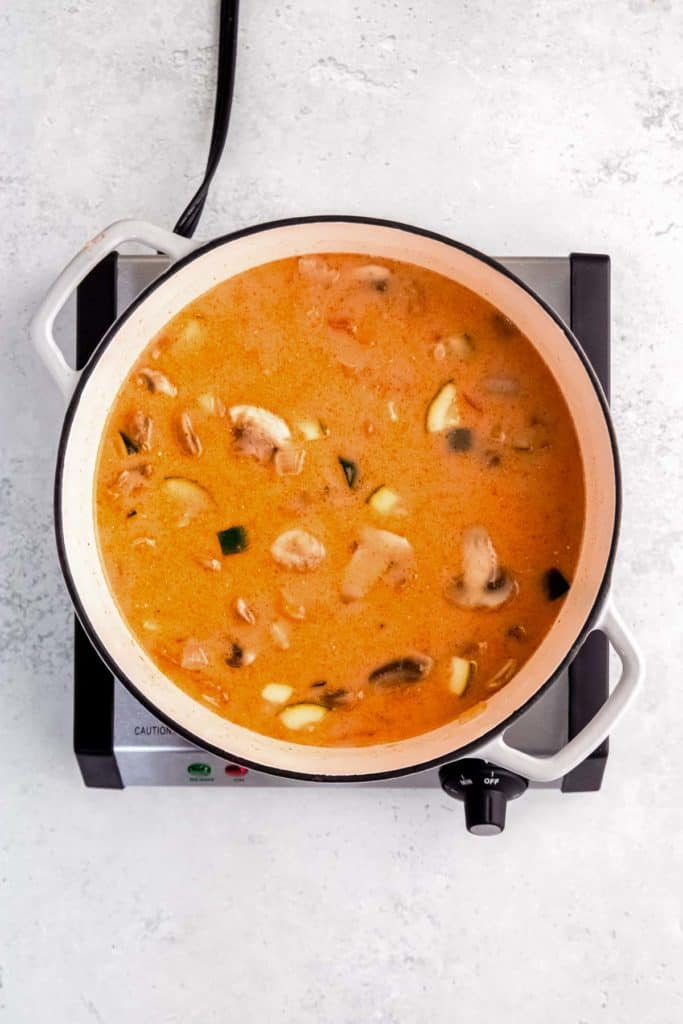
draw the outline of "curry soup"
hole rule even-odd
[[[316,745],[367,745],[408,738],[468,713],[508,682],[539,645],[556,617],[577,565],[584,517],[582,464],[573,424],[556,382],[526,337],[490,304],[448,279],[409,264],[335,254],[288,259],[259,267],[219,284],[183,310],[150,342],[116,397],[100,447],[95,496],[100,551],[111,590],[132,633],[164,673],[191,696],[232,721],[266,735]]]

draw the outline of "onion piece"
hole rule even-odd
[[[244,621],[251,625],[255,624],[257,620],[256,613],[243,597],[238,597],[234,604],[234,610],[236,615]]]
[[[510,681],[515,673],[517,666],[517,659],[508,659],[494,675],[486,682],[486,690],[497,690]]]
[[[180,664],[183,669],[194,670],[199,670],[209,665],[209,658],[207,652],[201,643],[194,638],[190,638],[183,645]]]
[[[274,460],[276,473],[280,476],[294,476],[298,475],[302,472],[304,465],[306,453],[304,449],[298,448],[285,448],[276,451]]]
[[[484,389],[491,394],[504,395],[512,395],[517,394],[520,390],[520,383],[518,379],[505,376],[492,376],[484,379],[483,384]]]
[[[196,561],[205,569],[209,571],[216,572],[221,571],[222,566],[220,560],[210,557],[205,558],[197,558]]]
[[[279,619],[271,624],[269,631],[275,645],[282,650],[288,650],[290,646],[290,636],[291,634],[289,625],[283,620]]]
[[[281,588],[280,593],[280,602],[282,612],[289,618],[298,621],[302,621],[306,619],[307,611],[306,607],[287,590]]]
[[[207,414],[223,417],[226,411],[225,405],[219,397],[212,393],[204,393],[198,396],[198,404]]]

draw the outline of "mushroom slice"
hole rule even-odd
[[[239,668],[243,666],[244,650],[240,643],[234,641],[230,641],[228,651],[224,658],[225,663],[232,668]]]
[[[143,368],[139,371],[138,380],[146,385],[149,391],[155,393],[162,393],[172,397],[177,396],[177,389],[162,372],[149,368]]]
[[[312,254],[303,256],[298,259],[298,271],[301,276],[317,283],[328,285],[335,283],[339,278],[340,272],[331,266],[324,257]]]
[[[125,429],[120,433],[129,454],[150,450],[153,431],[153,420],[139,409],[128,418]]]
[[[304,530],[296,528],[286,531],[277,537],[271,547],[271,553],[276,562],[282,566],[300,571],[308,571],[316,568],[325,557],[326,553],[325,547],[319,539]]]
[[[465,333],[449,335],[440,339],[440,343],[448,353],[452,354],[460,359],[465,360],[469,359],[473,354],[474,350],[474,344],[469,334]]]
[[[401,567],[407,569],[412,560],[413,548],[407,539],[395,533],[366,526],[362,529],[359,542],[346,568],[341,586],[341,597],[347,601],[359,600],[365,596],[373,585],[393,567]]]
[[[497,608],[509,599],[517,590],[517,585],[509,572],[499,567],[497,555],[491,539],[486,529],[480,526],[471,526],[463,533],[462,556],[462,575],[450,582],[446,589],[446,596],[449,601],[464,608]]]
[[[194,429],[189,413],[185,411],[181,413],[178,422],[178,436],[180,443],[186,454],[195,457],[201,456],[202,450],[202,445],[200,440]]]
[[[333,690],[325,690],[320,694],[318,702],[324,707],[330,710],[337,708],[348,707],[363,697],[362,691],[356,692],[343,688],[338,688]]]
[[[268,410],[257,406],[239,405],[228,408],[228,412],[233,428],[236,450],[261,462],[268,462],[277,450],[286,446],[291,438],[290,429],[284,420]]]
[[[126,469],[121,472],[116,479],[110,490],[114,493],[119,495],[128,496],[138,492],[144,486],[151,476],[153,471],[152,465],[148,463],[144,463]]]
[[[368,680],[373,684],[387,687],[416,682],[426,677],[433,667],[433,659],[426,655],[418,654],[396,659],[381,666],[370,673]]]
[[[354,271],[353,276],[357,281],[368,285],[378,291],[382,292],[387,290],[392,275],[389,268],[375,264],[367,264],[359,267]]]
[[[151,447],[152,436],[153,432],[153,422],[151,417],[138,410],[131,418],[129,422],[129,434],[137,445],[141,451],[149,451]]]

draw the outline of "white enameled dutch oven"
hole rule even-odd
[[[635,696],[644,676],[643,658],[610,599],[610,577],[618,533],[620,490],[616,444],[605,398],[580,346],[567,327],[534,293],[495,261],[449,239],[407,226],[367,219],[330,217],[285,221],[247,229],[202,245],[142,221],[117,221],[87,244],[64,270],[46,296],[32,324],[33,342],[68,403],[58,459],[55,501],[56,531],[61,564],[78,616],[99,653],[114,674],[160,719],[195,743],[230,760],[270,772],[322,781],[352,781],[401,775],[448,762],[467,752],[540,782],[563,776],[593,751],[610,732]],[[265,737],[234,724],[196,702],[166,677],[131,634],[110,592],[98,553],[93,492],[98,447],[113,400],[140,353],[159,329],[188,304],[221,281],[265,263],[304,253],[349,252],[413,263],[454,280],[484,297],[515,323],[537,349],[558,382],[576,425],[585,472],[586,520],[581,551],[572,586],[547,637],[510,683],[490,698],[480,714],[403,741],[356,748],[319,748]],[[593,629],[605,632],[621,661],[621,674],[609,697],[590,723],[557,753],[549,757],[530,756],[505,743],[504,730],[561,673]],[[167,254],[174,263],[117,319],[82,372],[71,370],[53,339],[54,319],[75,287],[104,256],[131,240]]]

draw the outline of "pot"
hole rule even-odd
[[[55,492],[55,521],[60,562],[76,611],[93,644],[115,676],[160,719],[198,745],[232,761],[277,774],[320,781],[357,781],[397,776],[451,761],[469,752],[537,782],[563,777],[601,743],[633,700],[644,675],[643,663],[638,648],[615,609],[608,589],[618,533],[620,493],[617,448],[606,400],[578,341],[557,316],[537,295],[494,260],[447,238],[401,224],[359,218],[319,217],[278,222],[247,229],[202,245],[139,220],[116,222],[87,244],[55,281],[33,321],[31,338],[68,403],[58,456]],[[97,548],[93,486],[99,442],[115,395],[150,338],[188,303],[223,280],[260,264],[306,253],[347,252],[413,263],[453,279],[484,297],[522,329],[555,376],[576,425],[585,474],[586,516],[584,536],[573,584],[548,635],[511,682],[490,698],[482,712],[410,739],[362,748],[319,748],[266,737],[229,722],[185,694],[156,666],[129,630],[109,590]],[[172,257],[172,266],[119,317],[81,373],[69,367],[54,340],[53,320],[77,284],[103,257],[128,241],[141,242]],[[604,631],[621,660],[621,674],[609,697],[592,721],[557,754],[541,758],[520,751],[505,743],[504,729],[556,680],[592,630]]]

